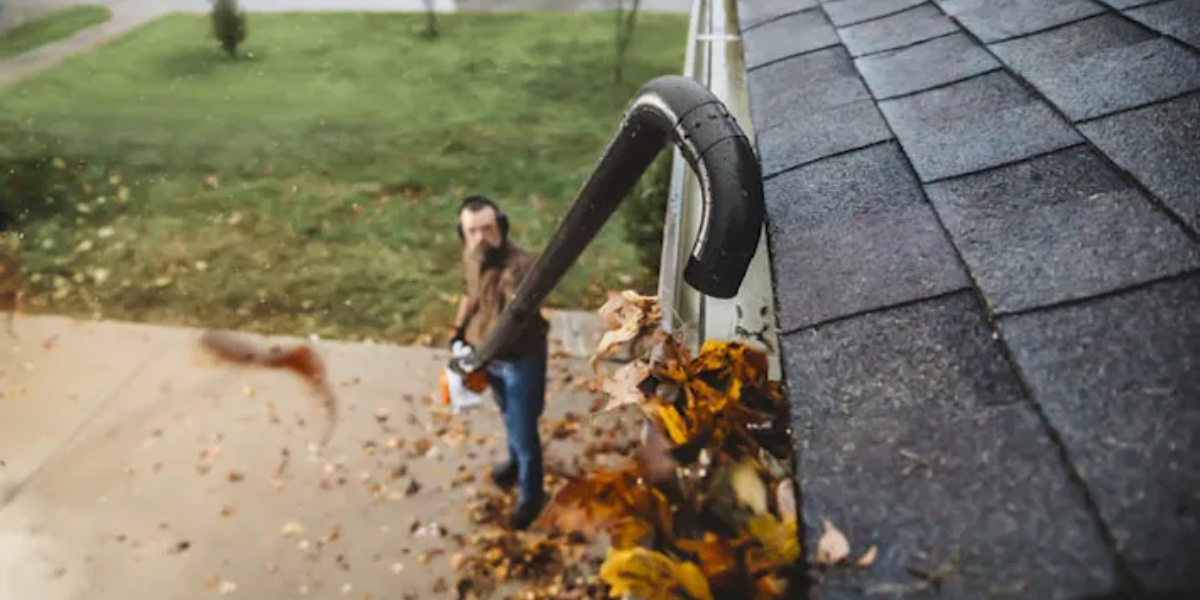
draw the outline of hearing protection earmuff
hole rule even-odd
[[[484,205],[492,208],[495,212],[502,239],[507,240],[509,228],[509,222],[506,213],[502,211],[496,203],[489,198],[479,195],[474,195],[463,199],[460,205],[459,214],[470,205]],[[456,231],[460,240],[464,240],[465,236],[460,220],[456,225]]]

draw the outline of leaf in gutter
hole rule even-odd
[[[712,600],[712,595],[705,575],[695,563],[678,561],[664,554],[644,548],[634,548],[625,550],[610,549],[600,571],[600,578],[610,586],[610,596],[617,597],[628,594],[643,600]]]

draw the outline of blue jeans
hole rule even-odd
[[[512,360],[496,360],[487,366],[488,379],[501,412],[506,432],[509,459],[518,466],[518,475],[519,503],[541,501],[544,497],[543,472],[543,457],[538,425],[545,406],[545,389],[548,355],[544,342],[538,349]]]

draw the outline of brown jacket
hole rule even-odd
[[[466,325],[464,335],[466,343],[478,348],[498,324],[502,313],[522,280],[530,271],[537,259],[534,255],[512,242],[507,241],[502,264],[498,266],[484,266],[478,256],[464,250],[462,258],[463,275],[466,293],[457,324],[462,325],[465,319]],[[532,350],[545,341],[550,325],[539,314],[532,324],[513,337],[508,345],[500,351],[498,357],[502,359],[515,357]]]

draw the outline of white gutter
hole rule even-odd
[[[659,295],[665,310],[669,309],[663,320],[670,330],[682,332],[694,351],[702,341],[710,339],[744,341],[766,346],[770,362],[770,377],[777,381],[781,376],[773,289],[765,231],[761,232],[758,249],[737,297],[727,300],[704,296],[682,281],[682,271],[700,224],[701,184],[680,153],[675,150],[660,272]],[[744,54],[737,14],[737,0],[695,0],[692,8],[684,70],[684,75],[704,84],[724,103],[754,146],[754,131],[749,109],[749,98],[745,80]]]

